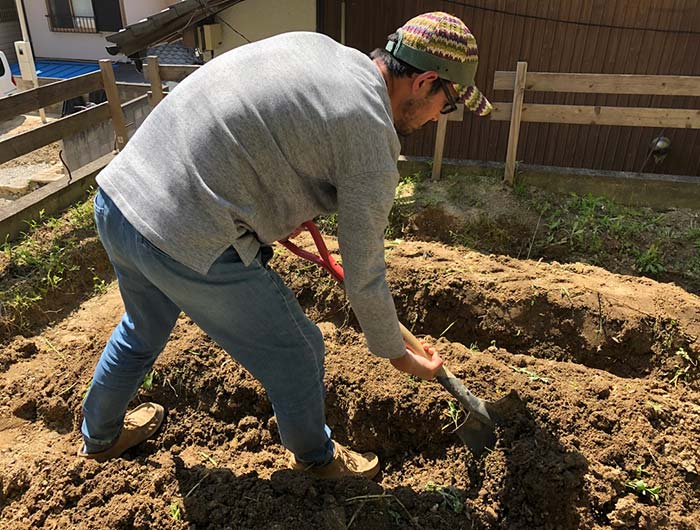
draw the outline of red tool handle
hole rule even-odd
[[[306,221],[302,226],[307,229],[310,233],[320,254],[320,257],[312,253],[302,249],[288,240],[279,241],[283,246],[295,254],[320,266],[328,270],[338,283],[343,283],[344,279],[344,272],[341,266],[338,264],[330,253],[320,232],[316,226],[312,221]]]
[[[337,263],[330,253],[320,232],[313,221],[307,221],[301,225],[310,232],[321,257],[302,249],[288,240],[279,241],[283,246],[295,254],[320,266],[328,270],[338,283],[344,282],[344,272],[341,265]],[[429,358],[422,345],[418,340],[404,325],[399,322],[403,338],[406,343],[407,347],[417,354]]]

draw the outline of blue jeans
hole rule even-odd
[[[185,313],[218,344],[262,383],[273,406],[282,442],[300,461],[319,464],[327,463],[333,457],[333,444],[325,422],[324,399],[324,344],[320,330],[305,314],[294,296],[278,275],[266,266],[273,249],[264,247],[250,266],[245,266],[231,246],[216,260],[206,275],[196,272],[171,258],[150,243],[129,223],[107,195],[98,189],[94,204],[97,230],[114,268],[125,308],[124,314],[101,355],[83,405],[82,433],[87,451],[92,452],[107,449],[119,435],[127,407],[163,349],[181,311]]]

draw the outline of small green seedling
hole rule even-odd
[[[647,399],[646,404],[648,405],[657,413],[661,412],[663,409],[663,405],[660,403],[655,402]]]
[[[679,379],[686,376],[689,370],[689,366],[684,366],[686,367],[679,368],[675,371],[674,375],[670,381],[670,383],[674,385],[674,387],[677,386]]]
[[[681,357],[687,364],[683,366],[678,367],[675,372],[674,375],[670,381],[675,387],[680,379],[681,378],[685,378],[688,374],[691,368],[697,366],[697,361],[693,360],[688,352],[684,348],[680,347],[675,353],[675,355]]]
[[[662,487],[658,486],[652,487],[646,484],[642,477],[645,474],[649,474],[642,468],[644,467],[640,464],[636,467],[635,475],[636,479],[626,482],[625,486],[639,495],[643,497],[648,497],[658,504],[661,502],[661,493]]]
[[[93,283],[93,294],[97,295],[106,293],[108,286],[104,279],[100,278],[97,274],[94,267],[90,267],[89,270],[93,275],[92,279]]]
[[[148,372],[144,378],[142,385],[143,389],[147,391],[151,391],[153,388],[153,380],[155,373],[154,369]]]
[[[442,428],[443,431],[449,428],[452,428],[452,432],[454,432],[460,427],[461,423],[461,419],[463,412],[456,402],[451,401],[447,402],[448,407],[445,411],[445,415],[451,420],[445,425]]]
[[[451,509],[454,513],[458,514],[464,512],[464,504],[457,493],[456,488],[447,486],[441,486],[429,481],[425,488],[426,491],[434,492],[440,494],[443,500],[442,503]]]
[[[694,366],[697,364],[690,356],[689,354],[684,348],[680,347],[675,353],[678,357],[679,356],[685,360],[689,363]]]
[[[169,511],[171,516],[173,520],[178,521],[182,520],[182,516],[179,504],[178,505],[177,501],[173,501],[170,505],[169,507]]]
[[[549,378],[540,375],[525,368],[519,368],[511,365],[510,368],[516,372],[524,374],[528,376],[531,381],[540,381],[546,384],[550,383]]]
[[[397,511],[390,508],[388,508],[387,511],[392,520],[392,523],[396,526],[400,526],[404,519],[404,518],[401,513]]]
[[[218,466],[218,462],[211,456],[204,452],[200,452],[200,456],[201,455],[203,459],[208,461],[215,466]]]

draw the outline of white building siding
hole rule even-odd
[[[24,0],[24,4],[32,43],[34,56],[40,58],[95,60],[105,58],[126,60],[123,56],[117,57],[110,56],[106,50],[107,46],[112,45],[104,37],[112,32],[100,33],[69,33],[51,31],[47,17],[47,7],[46,0]],[[165,8],[172,1],[164,0],[124,0],[122,4],[127,25],[133,23]]]

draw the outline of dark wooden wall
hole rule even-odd
[[[527,61],[529,71],[648,74],[700,75],[700,0],[583,0],[579,1],[533,0],[475,0],[453,1],[403,0],[347,0],[346,5],[346,44],[367,52],[385,43],[385,37],[412,16],[426,11],[443,10],[461,17],[477,38],[480,60],[476,83],[492,101],[511,101],[513,92],[493,91],[493,79],[495,70],[514,70],[517,60]],[[541,124],[522,124],[518,159],[531,164],[613,170],[651,172],[700,176],[700,130],[665,129],[664,134],[672,140],[671,154],[658,166],[648,156],[649,143],[663,130],[653,128]],[[469,115],[463,123],[449,122],[444,156],[459,159],[505,161],[509,124]],[[700,109],[700,97],[619,96],[609,95],[535,94],[529,93],[524,101],[545,103]],[[430,125],[404,142],[403,154],[431,156],[436,126]],[[319,20],[319,29],[338,39],[341,0],[319,0],[324,21]]]

